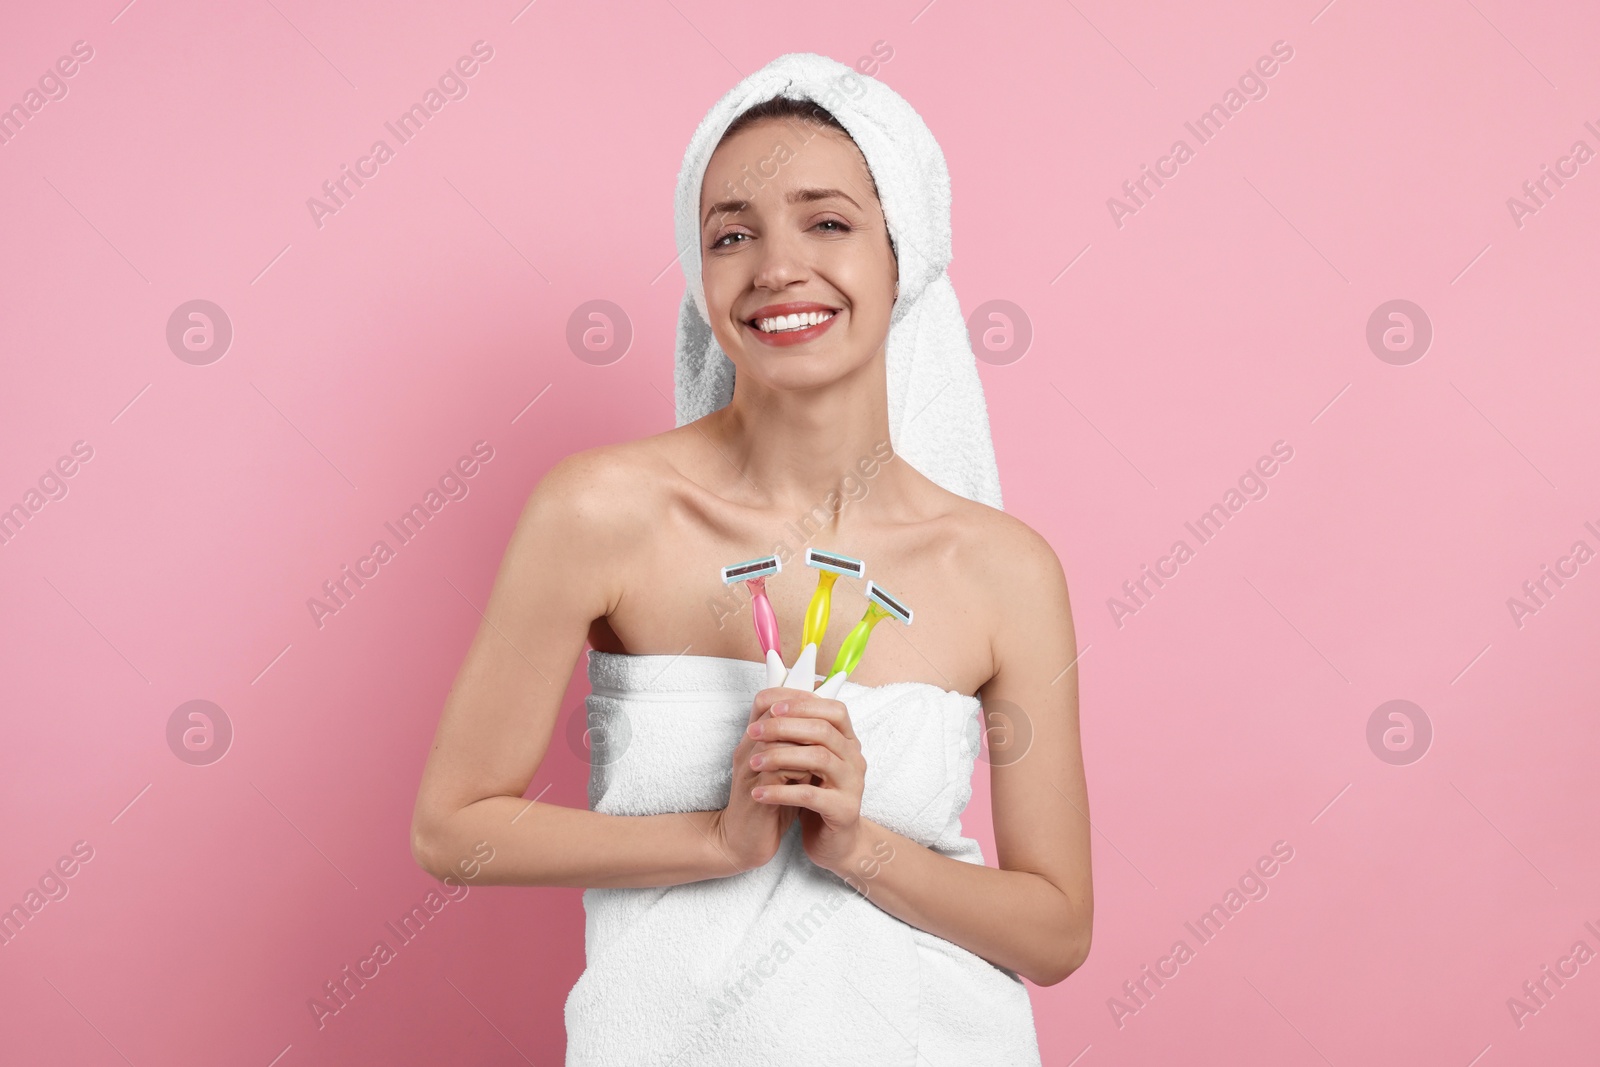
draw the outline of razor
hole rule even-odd
[[[807,549],[805,561],[807,565],[820,571],[818,582],[805,615],[802,640],[802,650],[782,685],[811,693],[815,685],[815,664],[818,647],[826,631],[829,619],[833,586],[840,575],[858,579],[864,576],[865,564],[862,560],[838,553]]]
[[[728,585],[742,580],[751,594],[755,630],[767,664],[767,688],[775,687],[783,682],[785,671],[781,654],[780,635],[775,613],[765,590],[766,578],[781,571],[781,562],[777,556],[771,555],[724,567],[720,571],[722,581]]]
[[[912,610],[869,579],[866,593],[869,603],[865,614],[845,639],[834,662],[830,676],[816,690],[817,695],[827,699],[834,699],[848,676],[858,665],[865,651],[870,634],[878,622],[887,618],[895,618],[906,626],[912,623]]]

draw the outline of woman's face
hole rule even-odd
[[[708,315],[717,341],[736,366],[741,383],[753,379],[775,389],[800,389],[836,381],[880,355],[887,335],[898,272],[882,210],[864,157],[847,134],[808,122],[763,120],[735,134],[716,148],[704,178],[700,202],[702,272]],[[804,311],[833,316],[826,322],[785,333],[778,314]]]

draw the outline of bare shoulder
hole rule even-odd
[[[999,593],[1016,605],[1018,593],[1029,592],[1027,599],[1036,598],[1043,590],[1059,588],[1065,594],[1065,575],[1056,551],[1046,538],[1020,519],[984,504],[963,498],[951,516],[958,535],[955,540],[960,547],[959,562],[963,570]]]
[[[659,512],[658,504],[667,480],[661,476],[662,460],[638,441],[594,447],[569,454],[555,463],[541,478],[529,494],[518,525],[547,549],[558,545],[561,558],[577,566],[596,558],[613,557],[618,547],[633,543],[642,533],[651,516]]]
[[[530,608],[533,598],[544,602],[539,610],[549,614],[553,600],[572,610],[575,625],[612,613],[632,579],[627,570],[636,556],[632,550],[646,537],[651,516],[657,514],[666,481],[651,466],[661,464],[648,448],[637,448],[638,441],[581,449],[562,458],[546,471],[529,493],[508,544],[503,565],[504,582],[509,598]]]
[[[1075,643],[1065,571],[1055,549],[1045,537],[1017,517],[965,498],[952,512],[956,562],[971,603],[980,605],[990,646],[993,676],[1006,675],[1008,665],[1061,660],[1052,671],[1071,659]]]
[[[666,444],[676,436],[670,431],[648,437],[589,448],[565,456],[548,470],[531,494],[530,501],[545,501],[569,515],[589,533],[598,526],[611,530],[647,520],[654,512],[652,506],[672,482],[671,450]]]

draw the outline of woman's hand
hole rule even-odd
[[[751,763],[752,757],[763,745],[747,732],[736,747],[732,759],[732,783],[728,805],[713,818],[714,841],[719,849],[741,872],[762,866],[774,857],[784,835],[797,816],[797,809],[760,803],[752,799],[752,789],[781,784],[785,779],[774,770],[756,770]],[[766,716],[768,706],[785,694],[798,695],[800,691],[775,688],[759,692],[752,704],[749,720],[751,724]]]
[[[854,856],[860,832],[860,809],[867,766],[844,703],[797,691],[764,690],[757,697],[758,708],[765,701],[769,706],[768,714],[753,718],[746,735],[759,741],[746,766],[777,779],[799,779],[754,783],[751,788],[755,802],[782,810],[799,809],[804,849],[815,864],[836,873],[846,868]]]

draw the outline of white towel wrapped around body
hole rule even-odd
[[[566,1001],[567,1067],[813,1065],[1037,1067],[1040,1062],[1029,996],[1018,976],[884,911],[806,856],[795,824],[769,863],[743,873],[670,887],[585,890],[587,965]],[[730,796],[733,752],[748,722],[751,699],[765,684],[765,663],[719,657],[589,653],[587,710],[593,739],[590,802],[593,810],[622,816],[722,809]],[[840,692],[869,764],[861,814],[954,860],[982,864],[981,847],[960,831],[979,741],[979,700],[917,681],[868,688],[848,681]]]

